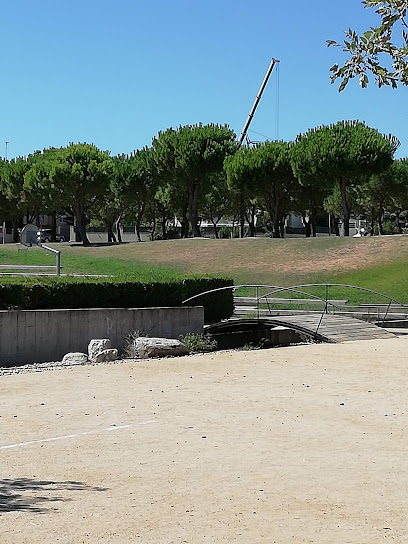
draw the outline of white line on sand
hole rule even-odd
[[[82,432],[78,434],[72,434],[55,437],[40,439],[24,442],[17,443],[8,445],[0,446],[0,450],[8,449],[31,445],[33,444],[42,443],[60,440],[71,438],[76,438],[80,436],[108,431],[118,430],[131,427],[133,425],[131,424],[117,426],[113,425],[104,429],[93,430]],[[144,425],[158,422],[155,420],[148,420],[137,423],[140,425]]]

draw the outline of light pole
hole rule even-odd
[[[10,142],[6,141],[5,144],[5,158],[7,162],[8,150],[8,143]]]

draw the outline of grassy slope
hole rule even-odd
[[[53,246],[62,250],[62,264],[66,273],[130,274],[144,280],[177,278],[184,273],[210,274],[232,277],[236,283],[253,283],[281,285],[328,282],[358,285],[389,294],[402,301],[408,302],[408,284],[406,271],[408,263],[408,236],[395,236],[355,239],[329,237],[313,239],[302,238],[279,240],[266,238],[235,240],[176,240],[161,242],[151,242],[86,248],[64,244]],[[37,248],[18,252],[16,246],[6,246],[0,250],[0,263],[54,264],[54,257]]]
[[[56,243],[53,247],[62,251],[61,259],[62,271],[63,274],[102,274],[110,276],[130,276],[141,281],[166,281],[184,276],[183,272],[166,266],[142,264],[133,261],[132,259],[128,260],[117,258],[110,258],[109,256],[101,257],[92,254],[88,255],[79,253],[71,252],[69,246]],[[55,265],[55,255],[35,247],[20,252],[17,245],[0,246],[0,264],[43,265]]]

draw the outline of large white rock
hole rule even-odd
[[[72,352],[67,354],[63,357],[62,364],[67,365],[77,365],[86,364],[88,361],[88,357],[85,353],[77,352]]]
[[[92,362],[96,363],[105,362],[115,361],[118,357],[118,350],[116,349],[107,349],[100,351],[92,360]]]
[[[133,356],[143,358],[173,356],[180,356],[187,355],[189,352],[188,348],[178,340],[174,339],[157,338],[139,337],[134,340],[130,350],[128,348],[128,352],[132,353]]]
[[[111,341],[108,339],[92,339],[89,344],[88,347],[88,356],[91,361],[96,362],[95,360],[98,355],[103,351],[111,348]]]

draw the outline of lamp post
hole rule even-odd
[[[4,244],[6,243],[5,239],[6,231],[6,224],[4,220],[3,219],[2,228],[2,244]],[[8,141],[5,141],[5,158],[7,162],[7,158],[8,152],[7,154],[8,148]]]

